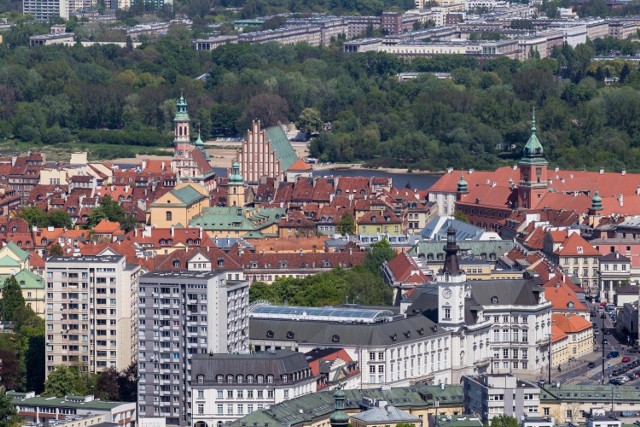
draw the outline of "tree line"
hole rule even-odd
[[[551,165],[568,168],[634,168],[640,158],[640,121],[633,112],[638,111],[640,80],[637,64],[623,61],[593,61],[594,55],[638,52],[638,41],[603,38],[573,48],[567,45],[555,48],[551,57],[520,62],[506,58],[484,59],[466,56],[403,59],[382,53],[347,55],[337,46],[313,47],[306,44],[287,46],[271,43],[258,45],[228,44],[209,52],[195,51],[191,45],[192,32],[181,26],[172,27],[167,36],[134,49],[111,46],[79,47],[48,46],[26,49],[28,23],[15,28],[17,35],[7,35],[14,48],[0,44],[0,138],[17,138],[34,146],[74,141],[97,147],[90,152],[115,156],[133,144],[154,148],[170,147],[175,100],[182,90],[189,104],[190,116],[205,137],[243,135],[253,118],[260,118],[266,126],[282,122],[298,122],[311,133],[322,123],[331,122],[331,131],[321,131],[311,144],[311,156],[330,162],[364,162],[371,166],[394,166],[438,171],[450,167],[487,169],[516,161],[529,133],[532,107],[538,112],[538,131]],[[409,71],[424,73],[414,80],[400,82],[395,75]],[[438,80],[432,72],[451,72],[451,80]],[[613,86],[605,85],[605,77],[620,78]]]

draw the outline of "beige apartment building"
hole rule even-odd
[[[109,256],[52,257],[47,260],[45,269],[46,293],[45,321],[46,333],[46,361],[47,373],[59,365],[72,365],[81,364],[92,374],[112,367],[123,371],[137,356],[137,294],[140,266],[127,264],[124,255]]]

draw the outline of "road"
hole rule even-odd
[[[598,326],[596,334],[594,336],[594,352],[579,359],[572,360],[568,363],[561,366],[559,371],[555,369],[552,373],[552,379],[554,382],[565,383],[602,384],[602,338],[606,339],[604,357],[606,383],[608,381],[613,371],[628,364],[637,359],[640,355],[635,353],[628,353],[628,343],[624,342],[619,342],[616,336],[612,334],[603,335],[604,331],[616,328],[609,315],[605,314],[606,318],[602,320],[601,316],[604,310],[597,310],[597,317],[591,317],[591,321]],[[608,359],[605,357],[612,351],[619,351],[620,357]],[[640,385],[640,378],[634,378],[625,385]],[[630,361],[622,363],[622,358],[626,356],[630,357]],[[639,369],[640,366],[625,373],[626,376]],[[594,368],[587,368],[590,362],[595,364]],[[596,308],[596,306],[589,304],[591,308]]]

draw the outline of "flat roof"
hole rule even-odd
[[[370,323],[394,316],[393,311],[384,309],[371,309],[340,307],[315,307],[293,306],[277,306],[263,303],[253,305],[250,309],[250,316],[254,318],[259,318],[266,319],[270,318],[283,319],[318,319],[338,321],[360,321]]]
[[[207,279],[215,277],[225,273],[218,271],[154,271],[145,274],[141,276],[141,279],[168,278],[190,278]]]

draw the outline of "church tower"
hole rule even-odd
[[[244,185],[242,177],[239,170],[239,165],[237,161],[234,161],[231,173],[229,177],[228,187],[227,194],[227,206],[237,206],[241,207],[244,206],[245,202]]]
[[[438,288],[438,298],[439,304],[438,324],[443,327],[447,328],[456,329],[464,324],[464,307],[465,293],[466,275],[460,267],[458,256],[459,248],[456,241],[456,230],[450,225],[447,231],[447,243],[444,248],[445,254],[445,259],[443,268],[439,271],[436,277]]]
[[[176,114],[174,120],[174,158],[178,159],[183,158],[188,156],[188,152],[192,150],[192,147],[190,139],[190,119],[187,110],[187,103],[183,96],[181,95],[176,104]]]
[[[547,162],[543,157],[544,151],[542,146],[536,135],[536,128],[535,111],[534,109],[532,122],[531,135],[524,148],[523,157],[519,162],[520,174],[520,180],[518,190],[518,207],[522,209],[534,209],[547,191]]]

